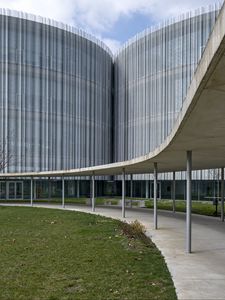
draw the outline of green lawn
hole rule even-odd
[[[211,216],[215,216],[215,209],[216,211],[215,205],[212,204],[212,201],[196,201],[192,200],[192,212],[198,214]],[[114,198],[110,198],[98,197],[94,200],[96,205],[106,205],[104,204],[113,205],[118,205],[119,203],[120,197]],[[91,204],[91,198],[80,197],[82,198],[65,198],[65,205],[70,204],[84,205]],[[173,207],[172,200],[158,199],[157,201],[159,209],[172,211]],[[146,200],[146,198],[132,198],[132,204],[133,207],[138,206],[138,200],[144,200],[146,208],[153,208],[153,199]],[[43,203],[62,204],[62,198],[53,198],[51,199],[40,199],[34,200],[34,203]],[[182,212],[186,212],[186,201],[182,200],[176,200],[176,211]],[[30,199],[26,199],[24,200],[1,200],[2,203],[30,203]],[[221,210],[220,204],[218,204],[218,216],[220,216],[220,208]],[[125,198],[128,202],[131,198],[127,197]]]
[[[71,197],[69,198],[65,198],[65,204],[77,204],[86,205],[86,204],[91,202],[91,199],[86,197],[75,198]],[[117,205],[120,198],[112,198],[96,197],[95,200],[95,204],[98,205],[104,205],[106,204]],[[62,198],[49,198],[51,199],[46,198],[44,199],[37,199],[33,200],[33,203],[44,203],[61,204],[62,202]],[[3,199],[2,198],[1,203],[30,203],[30,199],[6,199],[8,200]]]
[[[211,216],[215,216],[215,206],[211,203],[213,202],[199,201],[192,201],[192,212],[198,214],[206,215]],[[157,201],[158,205],[158,208],[160,209],[167,210],[171,210],[172,212],[172,200],[159,200]],[[187,211],[186,210],[186,201],[180,200],[176,200],[175,205],[176,207],[176,211],[183,212]],[[153,208],[153,200],[146,200],[145,203],[146,207],[151,208]],[[218,205],[218,215],[220,215],[220,205]]]
[[[50,209],[15,207],[0,207],[0,299],[18,300],[23,299],[43,299],[47,300],[66,299],[119,299],[123,300],[128,299],[161,299],[177,299],[171,278],[161,254],[150,240],[142,236],[137,238],[130,228],[118,221],[88,214]]]

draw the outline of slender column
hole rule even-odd
[[[147,200],[149,197],[149,182],[150,181],[146,180],[146,194],[145,192],[146,195],[145,196]]]
[[[157,213],[157,193],[158,191],[157,186],[158,182],[157,184],[158,171],[157,168],[157,164],[155,161],[154,166],[154,229],[157,229],[158,227],[157,216],[158,218]]]
[[[200,171],[200,178],[197,182],[198,186],[198,201],[200,201],[201,189],[201,169]]]
[[[162,189],[162,185],[160,180],[158,185],[159,191],[159,199],[163,198],[162,197],[161,195]]]
[[[133,195],[133,174],[130,174],[130,196],[132,199]]]
[[[224,222],[224,169],[222,166],[221,171],[221,221]]]
[[[77,185],[76,196],[78,199],[80,196],[80,186],[79,182],[80,184],[79,180],[77,180],[76,185]]]
[[[192,151],[187,151],[187,172],[186,170],[187,175],[187,179],[186,196],[186,251],[187,253],[191,253],[191,249],[192,233],[192,225],[191,218],[192,200],[191,190],[192,178]]]
[[[92,210],[94,213],[95,209],[95,176],[93,172],[92,179]]]
[[[33,177],[31,177],[31,189],[30,200],[31,204],[30,202],[31,206],[33,206]]]
[[[7,187],[6,178],[4,178],[5,186],[5,200],[7,200]]]
[[[23,177],[22,186],[22,198],[24,201],[24,179]]]
[[[122,217],[125,218],[125,170],[123,167],[122,176]]]
[[[173,211],[175,214],[175,208],[176,194],[176,174],[177,173],[173,172],[173,180],[172,189],[172,193],[173,207]]]
[[[152,181],[150,179],[150,199],[153,199],[152,194]]]
[[[130,199],[131,197],[130,203],[130,207],[132,207],[132,203],[133,193],[133,174],[130,174]]]
[[[50,201],[51,197],[51,184],[50,177],[48,177],[48,201]]]
[[[198,194],[197,192],[198,196],[198,201],[200,201],[200,180],[198,180],[197,183],[197,188]]]
[[[65,199],[64,194],[65,196],[64,189],[64,176],[62,176],[62,207],[65,208]]]
[[[37,193],[36,182],[37,181],[33,180],[33,197],[35,201],[37,198]]]

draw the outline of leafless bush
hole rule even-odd
[[[142,241],[145,244],[149,246],[153,245],[152,244],[151,240],[145,235],[146,230],[144,225],[142,224],[137,220],[135,220],[129,224],[125,222],[122,222],[121,225],[122,234],[126,235],[129,239],[138,239]]]

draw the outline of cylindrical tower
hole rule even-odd
[[[112,156],[112,98],[112,56],[110,50],[99,41],[80,31],[60,23],[23,13],[6,10],[0,10],[0,17],[0,141],[8,156],[13,154],[9,166],[3,171],[8,172],[57,170],[92,166],[111,162]]]
[[[205,47],[219,11],[219,6],[213,6],[207,10],[203,9],[197,11],[193,14],[189,13],[178,20],[171,22],[167,22],[160,27],[148,30],[136,36],[121,49],[119,51],[115,58],[115,72],[114,127],[114,161],[122,161],[141,156],[153,150],[163,142],[170,133],[176,119],[181,108],[193,75]]]

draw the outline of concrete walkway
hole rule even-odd
[[[179,300],[218,300],[225,299],[225,224],[216,218],[194,215],[193,216],[193,254],[185,254],[185,214],[181,213],[175,213],[159,211],[159,230],[153,230],[153,214],[151,210],[143,209],[126,209],[126,221],[130,222],[136,219],[145,225],[147,230],[147,234],[153,241],[164,255],[167,265],[172,276]],[[109,207],[97,207],[95,213],[100,215],[118,219],[122,219],[121,214],[121,209]],[[91,208],[86,206],[75,206],[69,205],[64,209],[73,210],[91,213]],[[58,205],[35,204],[35,206],[41,207],[62,208]]]

